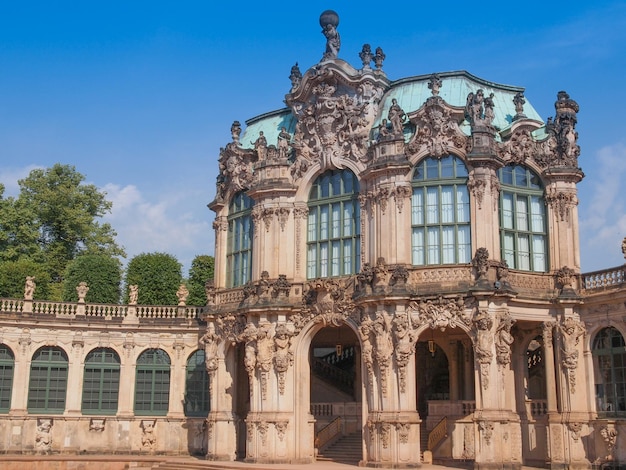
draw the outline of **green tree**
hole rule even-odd
[[[190,293],[187,301],[187,305],[205,305],[206,303],[205,284],[208,279],[213,279],[214,275],[214,257],[207,255],[198,255],[193,259],[191,267],[189,271],[189,277],[187,286]]]
[[[182,281],[181,265],[175,257],[169,254],[157,252],[153,253],[142,253],[132,258],[128,264],[125,277],[125,301],[128,302],[129,285],[138,285],[138,304],[147,305],[177,305],[178,301],[176,293]]]
[[[85,177],[70,165],[56,164],[49,169],[34,169],[26,178],[18,181],[20,192],[18,197],[2,198],[4,188],[0,188],[0,261],[17,261],[23,259],[29,259],[45,266],[53,283],[50,287],[51,299],[60,300],[63,290],[62,281],[67,264],[80,254],[106,254],[112,256],[125,256],[123,249],[115,241],[116,233],[108,223],[102,223],[97,220],[110,211],[113,204],[105,199],[106,194],[93,185],[84,183]]]
[[[77,257],[69,263],[66,269],[64,279],[63,300],[68,301],[78,301],[78,295],[76,289],[80,282],[86,282],[89,288],[85,298],[86,302],[97,303],[118,303],[120,300],[120,290],[122,274],[119,260],[108,255],[100,254],[91,255],[87,254]]]
[[[24,295],[24,287],[27,276],[34,276],[36,285],[34,293],[34,299],[46,300],[51,298],[50,285],[50,277],[45,267],[34,261],[27,259],[21,259],[17,261],[5,261],[0,263],[0,297],[23,299]]]

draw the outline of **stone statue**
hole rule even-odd
[[[482,89],[478,89],[476,93],[470,92],[467,97],[466,104],[465,115],[470,124],[473,125],[477,124],[483,120],[483,111],[484,93]]]
[[[181,306],[185,306],[189,294],[189,290],[187,288],[184,284],[180,284],[180,285],[176,293],[178,300],[178,305]]]
[[[129,305],[136,305],[138,300],[138,285],[130,285],[129,288]]]
[[[431,89],[431,92],[433,96],[437,96],[442,85],[442,81],[439,76],[438,74],[433,74],[430,79],[428,84],[428,88]]]
[[[622,252],[624,256],[625,261],[626,259],[626,238],[625,236],[622,242],[622,247],[621,245]]]
[[[479,281],[486,279],[489,266],[489,253],[487,249],[483,247],[476,249],[474,258],[472,260],[472,264],[475,269],[476,273],[476,280]]]
[[[496,330],[495,338],[496,354],[496,360],[501,366],[505,366],[511,362],[511,346],[514,341],[514,339],[510,332],[511,328],[515,321],[510,314],[507,313],[502,316]]]
[[[231,132],[232,138],[234,143],[239,143],[239,139],[242,129],[241,130],[241,125],[239,121],[234,121],[232,125],[231,126]]]
[[[274,350],[273,331],[273,327],[270,323],[265,323],[258,328],[257,333],[257,367],[264,372],[269,372],[273,360]]]
[[[362,318],[361,324],[359,328],[359,333],[361,338],[362,344],[362,355],[363,361],[368,371],[369,378],[369,382],[372,383],[373,371],[373,346],[370,337],[373,331],[372,332],[373,321],[368,317]]]
[[[397,99],[393,98],[392,101],[392,105],[389,110],[388,114],[388,118],[392,128],[392,132],[394,136],[401,136],[403,133],[403,123],[406,119],[406,114],[398,104]]]
[[[209,306],[213,306],[215,305],[216,297],[216,290],[215,286],[214,281],[213,279],[208,279],[205,284],[205,293],[207,301],[207,305]]]
[[[142,436],[141,438],[142,446],[151,452],[153,452],[156,448],[156,436],[154,428],[155,422],[150,420],[144,420],[140,423],[143,430]]]
[[[579,353],[578,348],[579,338],[586,333],[584,326],[578,321],[570,317],[569,317],[561,323],[557,324],[562,340],[561,350],[563,357],[562,361],[565,367],[569,369],[576,369]]]
[[[291,82],[292,86],[292,90],[298,87],[302,79],[302,74],[300,70],[297,61],[294,66],[292,66],[289,78]]]
[[[208,322],[206,332],[200,339],[200,343],[204,345],[205,355],[205,364],[208,372],[213,372],[218,369],[217,351],[218,343],[220,339],[219,335],[216,334],[215,329],[215,325]]]
[[[520,119],[521,118],[525,118],[526,116],[524,113],[524,104],[526,103],[525,98],[523,92],[517,92],[513,99],[513,102],[515,106],[516,114],[513,119],[514,120]]]
[[[86,295],[89,290],[87,283],[83,281],[84,282],[80,282],[76,289],[78,297],[78,302],[80,303],[84,303]]]
[[[339,34],[336,28],[338,27],[339,21],[338,15],[334,12],[329,10],[323,13],[320,17],[320,24],[322,27],[322,32],[327,39],[325,52],[323,56],[322,60],[336,59],[340,48],[341,42]]]
[[[26,278],[24,294],[24,299],[27,300],[33,300],[34,290],[35,292],[36,285],[34,281],[35,277],[33,276],[27,276]]]
[[[291,139],[291,135],[287,131],[286,127],[282,127],[280,132],[278,136],[278,146],[279,158],[287,159],[289,155],[289,144]]]
[[[258,137],[255,142],[252,142],[257,153],[258,159],[260,161],[265,160],[267,153],[267,140],[264,135],[264,131],[260,131]]]
[[[489,382],[489,367],[493,358],[493,352],[492,352],[494,340],[492,332],[493,321],[488,311],[484,310],[478,313],[474,319],[475,337],[475,341],[474,348],[475,356],[480,365],[480,370],[483,389],[487,389]]]
[[[494,109],[495,105],[493,99],[494,95],[492,92],[489,96],[484,99],[484,120],[486,124],[491,125],[495,116]]]

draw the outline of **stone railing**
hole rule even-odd
[[[205,313],[208,307],[194,306],[160,306],[138,305],[106,304],[92,304],[80,302],[62,302],[31,300],[0,298],[0,313],[17,314],[25,314],[29,313],[49,315],[61,318],[66,317],[73,318],[79,316],[108,319],[121,318],[126,320],[137,319],[170,319],[179,318],[194,319],[201,318]]]
[[[428,436],[428,442],[427,446],[429,451],[433,451],[448,435],[447,430],[447,417],[444,416],[431,431]]]
[[[337,440],[342,434],[342,417],[337,417],[317,433],[315,437],[315,449],[322,449],[329,444]]]
[[[581,274],[581,283],[583,289],[589,291],[598,290],[620,286],[626,282],[626,265],[612,268],[605,270]]]
[[[443,416],[466,416],[474,412],[476,407],[475,401],[465,400],[454,401],[446,400],[428,400],[428,416],[440,417]]]
[[[532,399],[527,402],[530,406],[530,414],[535,417],[542,416],[547,414],[547,400]]]

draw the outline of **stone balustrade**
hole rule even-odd
[[[622,286],[626,280],[626,265],[620,266],[604,270],[587,273],[581,275],[583,289],[589,291],[590,291]]]

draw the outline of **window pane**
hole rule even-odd
[[[442,260],[443,264],[451,264],[455,263],[455,234],[454,227],[442,227],[442,241],[443,255]]]
[[[412,208],[412,224],[415,225],[424,223],[424,200],[423,191],[420,187],[419,189],[413,189]]]
[[[439,222],[438,210],[439,208],[439,187],[428,187],[427,190],[427,224],[434,224]]]
[[[428,248],[428,264],[440,264],[439,249],[439,228],[428,228],[428,242],[427,240]]]
[[[527,198],[518,196],[516,200],[517,230],[528,231],[528,219]]]
[[[454,200],[453,187],[449,186],[441,187],[441,213],[442,223],[454,223]]]
[[[425,265],[424,254],[424,230],[421,228],[413,228],[412,235],[412,263],[415,265]]]
[[[470,223],[470,211],[468,191],[466,186],[457,186],[456,190],[457,204],[457,223]]]

